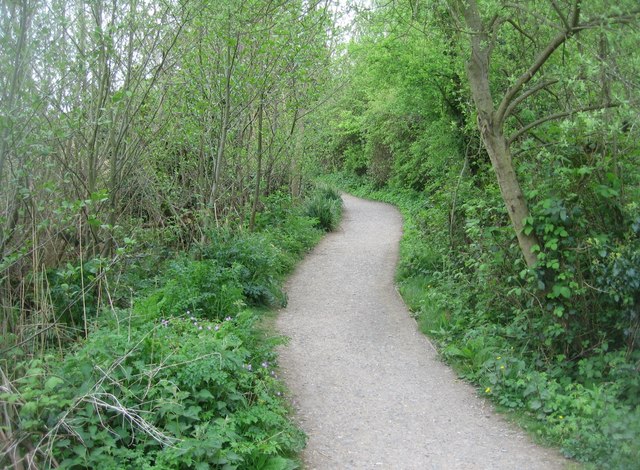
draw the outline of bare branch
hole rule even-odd
[[[505,7],[520,11],[530,16],[542,24],[544,24],[557,31],[564,31],[564,25],[553,21],[547,16],[538,13],[534,11],[532,11],[521,3],[506,3]]]
[[[600,27],[611,24],[628,24],[638,20],[640,15],[640,9],[636,9],[619,15],[614,15],[598,18],[591,19],[578,25],[573,29],[576,31],[580,31]]]
[[[557,49],[569,38],[575,33],[575,29],[578,25],[580,12],[580,0],[576,0],[572,17],[571,28],[562,31],[548,44],[546,48],[541,51],[534,62],[529,69],[525,71],[507,91],[500,104],[496,116],[497,122],[501,122],[504,118],[507,109],[520,89],[529,82]]]
[[[501,23],[502,21],[499,16],[499,15],[495,14],[489,23],[487,29],[489,30],[493,30],[494,28],[495,27]]]
[[[506,145],[510,145],[518,138],[530,130],[544,123],[554,120],[560,119],[564,117],[579,113],[599,110],[617,107],[621,105],[617,103],[612,103],[610,104],[596,105],[583,108],[576,110],[572,110],[553,114],[539,119],[531,123],[520,129],[509,138]]]
[[[551,0],[551,3],[553,8],[556,12],[564,25],[565,29],[568,30],[571,28],[566,16],[564,15],[556,1],[557,0]]]
[[[529,97],[541,90],[558,82],[558,79],[554,79],[546,81],[540,83],[526,91],[512,101],[505,111],[503,116],[501,117],[502,121],[498,121],[502,124],[504,120],[506,120],[517,106]]]
[[[574,28],[578,25],[580,17],[582,0],[575,0],[575,2],[572,14],[571,22],[569,26],[571,27],[569,28]]]
[[[521,34],[527,38],[534,44],[536,44],[535,38],[534,38],[520,27],[517,23],[511,19],[507,19],[506,22],[510,24]]]

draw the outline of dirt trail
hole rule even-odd
[[[566,461],[555,452],[536,446],[521,432],[492,412],[491,407],[439,360],[431,344],[419,331],[394,287],[393,281],[401,232],[401,217],[394,207],[344,195],[345,210],[342,228],[326,237],[298,268],[287,285],[288,307],[280,312],[277,322],[278,330],[292,339],[280,352],[281,371],[290,390],[297,418],[310,439],[303,455],[306,469],[519,469],[562,469]]]

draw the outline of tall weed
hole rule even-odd
[[[153,281],[145,284],[144,294],[133,298],[133,308],[119,308],[113,303],[108,311],[95,311],[88,337],[76,343],[73,349],[32,360],[18,347],[10,348],[0,362],[3,451],[0,466],[8,468],[32,467],[43,468],[154,468],[297,469],[296,453],[304,446],[304,436],[287,417],[289,412],[277,374],[277,359],[274,349],[282,340],[266,338],[258,323],[262,312],[247,306],[279,305],[285,301],[280,286],[284,276],[294,264],[319,239],[322,232],[314,227],[316,220],[303,215],[304,206],[295,204],[287,197],[278,196],[266,201],[265,216],[261,219],[258,233],[221,230],[210,234],[210,245],[162,264],[161,270],[147,273]],[[65,290],[64,279],[77,280],[76,270],[69,274],[54,287]]]
[[[328,232],[334,230],[338,227],[342,213],[342,199],[337,191],[327,186],[320,186],[313,192],[306,202],[306,215],[316,219],[316,227]]]

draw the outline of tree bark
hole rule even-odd
[[[18,10],[18,34],[13,61],[13,72],[10,80],[7,84],[7,89],[0,92],[0,104],[4,113],[11,117],[18,110],[22,91],[22,85],[26,78],[28,70],[28,46],[29,32],[34,11],[28,0],[21,0],[17,6]],[[0,214],[6,217],[4,223],[0,223],[0,260],[4,257],[6,247],[13,235],[16,226],[18,222],[20,202],[15,189],[11,198],[7,190],[7,205]],[[9,124],[12,119],[8,119],[9,122],[5,122],[0,131],[0,188],[8,188],[8,184],[4,180],[5,169],[12,149],[10,145],[12,129],[17,123]],[[23,162],[17,162],[22,168]]]
[[[254,231],[255,223],[255,219],[258,208],[260,196],[261,176],[262,171],[263,135],[263,100],[262,98],[259,107],[258,116],[257,151],[257,164],[256,183],[253,204],[250,218],[249,229],[252,233]]]
[[[4,111],[10,115],[14,113],[26,71],[25,49],[29,30],[31,25],[32,13],[27,0],[22,0],[19,5],[19,32],[13,64],[13,72],[8,91],[2,93],[0,102],[5,109]],[[4,125],[0,137],[0,186],[3,181],[4,169],[7,158],[9,144],[10,130],[10,126]]]
[[[223,105],[220,134],[218,141],[217,153],[214,165],[214,171],[213,180],[210,193],[209,202],[209,209],[215,217],[215,202],[217,195],[218,186],[220,177],[221,167],[224,155],[229,125],[230,109],[230,100],[231,96],[230,89],[230,72],[227,72],[227,77],[224,94],[225,98]]]
[[[527,264],[530,268],[537,263],[537,257],[534,247],[539,244],[536,236],[532,233],[528,234],[524,232],[525,222],[529,215],[528,204],[523,194],[513,166],[510,151],[502,131],[479,119],[479,125],[482,131],[482,138],[490,158],[509,217],[516,234],[520,248]]]
[[[464,9],[464,17],[471,34],[471,56],[467,64],[467,73],[473,98],[478,114],[477,120],[482,139],[491,161],[509,217],[517,237],[519,246],[526,262],[530,268],[537,263],[537,256],[534,247],[539,244],[536,236],[532,233],[528,234],[524,232],[525,221],[529,215],[527,202],[523,194],[513,166],[508,142],[503,131],[503,124],[495,108],[489,82],[489,60],[492,48],[492,43],[483,23],[475,0],[467,0]]]
[[[304,140],[305,126],[304,119],[297,120],[298,111],[296,114],[296,118],[294,118],[293,130],[297,124],[298,128],[298,133],[296,137],[291,159],[291,166],[290,170],[291,174],[291,182],[290,180],[291,193],[294,199],[300,198],[302,186],[302,174],[299,162],[303,155],[304,149]],[[299,114],[304,114],[305,109],[301,109]]]
[[[209,199],[208,207],[215,219],[216,217],[215,202],[217,195],[221,169],[224,155],[230,122],[231,106],[231,82],[239,45],[239,36],[237,36],[234,45],[227,45],[224,89],[222,106],[221,127],[218,142],[217,153],[214,164],[214,172]]]

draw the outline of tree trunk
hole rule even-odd
[[[28,69],[27,44],[33,13],[27,0],[22,0],[19,4],[18,22],[19,26],[17,42],[13,59],[13,71],[11,79],[8,83],[8,90],[0,90],[0,105],[7,116],[11,116],[18,111],[22,85],[26,78]],[[4,124],[0,131],[0,188],[6,188],[6,205],[0,213],[4,217],[4,221],[0,220],[0,260],[4,257],[6,247],[12,237],[18,221],[20,200],[14,187],[13,196],[9,196],[9,182],[4,182],[5,169],[11,152],[11,138],[12,128],[18,124],[10,118]],[[22,168],[24,162],[18,161],[17,164]]]
[[[290,184],[292,197],[296,199],[301,197],[302,181],[302,172],[300,167],[299,160],[303,157],[304,147],[304,138],[305,126],[304,119],[300,119],[299,122],[294,122],[294,126],[298,125],[298,132],[295,138],[295,142],[292,154],[290,172],[291,170],[291,179]],[[297,114],[304,114],[306,110],[302,109]]]
[[[253,204],[250,218],[249,229],[252,233],[255,225],[255,219],[259,203],[262,167],[263,121],[263,102],[261,98],[260,106],[259,104],[257,143],[257,164],[256,183]]]
[[[523,231],[526,219],[529,215],[528,206],[523,194],[513,166],[509,146],[502,129],[503,124],[501,120],[496,117],[497,113],[493,101],[489,79],[489,59],[492,47],[492,41],[486,31],[475,0],[467,0],[464,9],[464,15],[467,25],[471,31],[471,56],[467,64],[467,73],[473,98],[478,114],[477,121],[484,145],[488,153],[499,184],[501,194],[517,237],[520,249],[528,266],[531,267],[537,263],[537,255],[532,248],[539,243],[534,233],[527,234]]]
[[[230,122],[231,104],[231,82],[238,45],[237,41],[235,46],[227,45],[224,91],[222,105],[221,128],[218,141],[217,155],[214,164],[214,172],[209,199],[209,209],[215,220],[217,216],[215,206],[215,202],[217,195],[222,165]]]
[[[511,154],[505,138],[500,130],[485,126],[479,121],[483,141],[488,153],[499,184],[502,197],[504,201],[521,250],[526,262],[530,268],[537,263],[537,256],[533,248],[539,243],[534,233],[526,234],[524,230],[525,221],[529,215],[528,205],[522,191],[512,164]]]
[[[208,205],[211,212],[215,218],[215,198],[216,200],[221,169],[226,143],[229,124],[230,104],[230,79],[228,79],[225,88],[225,101],[223,105],[223,110],[222,114],[220,136],[219,134],[217,153],[214,165],[214,172]]]
[[[19,33],[13,65],[13,72],[8,91],[1,94],[0,99],[6,113],[10,116],[16,111],[15,108],[21,90],[21,86],[26,74],[26,67],[25,52],[29,28],[30,30],[32,12],[30,11],[28,1],[22,0],[19,6]],[[0,186],[3,181],[5,163],[8,159],[7,157],[9,145],[10,131],[10,125],[4,125],[0,134]]]

